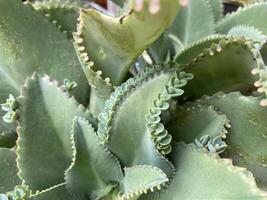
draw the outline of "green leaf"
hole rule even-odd
[[[245,93],[249,93],[257,88],[259,92],[262,92],[266,94],[266,86],[263,84],[267,77],[267,72],[259,51],[255,47],[253,43],[243,38],[223,38],[218,42],[212,44],[210,48],[206,49],[190,62],[183,66],[185,71],[194,74],[194,79],[185,86],[185,99],[196,99],[205,94],[207,95],[211,95],[219,91],[229,92],[238,90]],[[261,102],[263,106],[267,105],[266,99]]]
[[[124,80],[128,70],[138,57],[150,44],[154,42],[173,21],[179,9],[179,3],[175,0],[164,0],[160,2],[160,10],[156,13],[150,13],[152,12],[149,5],[150,0],[143,1],[143,9],[138,11],[135,4],[135,0],[131,0],[129,3],[129,13],[126,14],[118,18],[111,17],[92,9],[84,10],[81,11],[80,20],[77,33],[74,35],[75,37],[77,47],[76,48],[85,72],[90,83],[93,87],[97,87],[96,83],[91,79],[90,75],[97,72],[102,73],[103,79],[108,77],[113,85],[120,85]],[[114,49],[116,49],[116,53],[114,55]]]
[[[202,53],[204,49],[206,49],[210,47],[212,43],[217,43],[222,39],[226,37],[227,36],[221,35],[212,35],[205,37],[195,42],[189,46],[185,48],[178,54],[177,55],[175,59],[177,63],[182,64],[186,64],[190,62],[194,59],[201,53]]]
[[[169,37],[167,33],[164,33],[163,35],[156,40],[153,44],[149,46],[148,51],[149,55],[151,56],[154,63],[158,63],[162,62],[167,61],[175,56],[175,51],[174,47],[173,42]]]
[[[164,200],[169,199],[177,199],[177,197],[184,200],[201,199],[219,200],[226,199],[251,199],[256,200],[265,199],[266,195],[258,189],[252,174],[245,169],[236,167],[233,166],[230,160],[226,159],[221,159],[215,154],[208,153],[196,148],[194,145],[186,145],[182,143],[174,145],[174,149],[171,155],[171,159],[175,166],[177,171],[168,188],[157,196],[152,194],[149,198],[145,196],[141,199],[151,199],[155,200],[160,199]]]
[[[86,198],[78,196],[74,196],[69,193],[68,192],[65,186],[65,184],[60,184],[40,192],[36,193],[38,194],[33,195],[28,199],[31,200],[66,200],[74,200],[72,199],[79,200],[86,200]]]
[[[13,189],[16,185],[21,184],[21,181],[17,175],[18,169],[16,163],[16,156],[17,158],[15,151],[10,149],[0,148],[0,181],[0,193],[4,193],[13,190]]]
[[[64,172],[70,165],[72,160],[71,133],[72,120],[76,116],[81,116],[93,122],[92,116],[83,106],[78,104],[73,98],[68,97],[68,94],[63,92],[57,85],[56,81],[51,81],[48,76],[41,77],[40,75],[35,74],[27,80],[22,90],[20,98],[18,99],[20,106],[18,113],[20,117],[19,121],[18,156],[18,165],[20,170],[19,175],[24,181],[33,191],[46,189],[50,187],[64,182]]]
[[[168,180],[168,179],[165,173],[161,170],[155,167],[151,166],[144,165],[142,166],[136,166],[124,169],[125,173],[123,181],[121,184],[121,189],[123,192],[122,199],[128,199],[134,196],[137,197],[144,193],[147,193],[150,189],[150,191],[154,191],[154,189],[160,189],[162,185],[163,187]]]
[[[215,22],[217,22],[223,18],[223,12],[224,8],[223,4],[223,0],[208,0],[208,2],[209,2],[212,9],[213,17],[214,15]]]
[[[32,4],[35,9],[40,12],[49,19],[49,21],[53,23],[56,26],[63,32],[67,33],[70,39],[71,37],[72,39],[72,34],[75,30],[76,32],[77,25],[76,27],[77,20],[79,16],[79,11],[80,5],[75,1],[73,2],[61,0],[50,0],[48,1],[37,1]]]
[[[267,116],[267,112],[266,108],[262,108],[259,104],[261,97],[246,97],[236,92],[237,93],[223,94],[218,94],[211,97],[203,98],[201,103],[213,105],[222,112],[226,114],[229,118],[232,126],[225,141],[230,148],[226,151],[224,156],[230,157],[234,160],[234,164],[240,166],[245,167],[251,171],[254,175],[258,184],[261,188],[267,188],[267,142],[267,126],[265,120]]]
[[[0,85],[0,101],[3,101],[10,93],[15,96],[19,94],[20,85],[24,83],[26,77],[30,76],[35,71],[48,74],[62,83],[65,78],[71,81],[75,81],[77,83],[78,87],[71,92],[77,99],[80,102],[87,105],[88,101],[88,93],[89,87],[76,55],[73,45],[60,30],[48,21],[46,17],[34,10],[34,8],[28,3],[23,3],[18,0],[0,0],[0,48]]]
[[[85,119],[81,118],[75,118],[73,124],[72,132],[73,132],[72,140],[73,144],[74,154],[73,162],[70,168],[66,172],[66,177],[67,187],[70,191],[74,193],[83,195],[91,199],[99,199],[107,195],[112,189],[116,187],[121,180],[123,175],[119,162],[116,157],[112,155],[108,149],[99,141],[92,127]]]
[[[197,106],[189,104],[178,108],[172,115],[171,119],[165,126],[166,128],[173,137],[173,141],[178,142],[193,143],[195,140],[207,135],[211,138],[214,138],[218,136],[225,138],[227,132],[226,127],[230,127],[229,121],[226,115],[215,110],[213,106]]]
[[[238,25],[232,28],[231,28],[227,34],[227,35],[236,37],[241,36],[246,37],[244,38],[250,39],[256,42],[255,45],[258,49],[262,49],[260,48],[265,44],[267,37],[267,36],[263,35],[263,33],[255,28],[251,26],[243,25]]]
[[[162,111],[168,109],[169,105],[168,101],[173,97],[182,95],[183,91],[181,88],[186,84],[187,80],[191,78],[188,74],[176,72],[175,68],[170,66],[155,66],[154,68],[148,69],[134,78],[129,80],[117,88],[106,103],[104,110],[99,116],[98,136],[105,142],[106,142],[109,149],[117,156],[124,166],[131,167],[137,165],[151,165],[161,169],[170,177],[173,172],[173,170],[170,164],[158,151],[159,150],[163,154],[168,154],[171,150],[170,141],[171,143],[171,137],[166,131],[160,120],[160,115]],[[136,102],[143,102],[137,105]]]
[[[181,41],[184,46],[187,46],[204,37],[214,33],[215,27],[214,23],[215,25],[213,14],[210,6],[208,1],[204,0],[190,0],[187,6],[181,8],[172,25],[168,30],[168,33],[170,33],[178,37]]]
[[[241,8],[237,11],[227,15],[222,20],[217,23],[216,27],[216,31],[220,33],[225,33],[225,34],[233,27],[237,25],[245,25],[252,26],[261,31],[266,35],[267,35],[267,28],[265,18],[267,14],[267,2],[263,2],[261,3],[257,3]]]

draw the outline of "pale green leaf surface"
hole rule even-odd
[[[246,97],[236,92],[237,93],[223,94],[218,94],[211,97],[203,98],[202,103],[206,104],[213,105],[219,110],[224,113],[228,116],[231,122],[231,129],[229,129],[229,132],[225,141],[229,147],[226,152],[224,156],[233,158],[234,162],[236,165],[248,168],[254,175],[260,187],[266,188],[267,184],[267,138],[267,126],[265,122],[267,116],[267,112],[266,108],[262,108],[259,104],[261,98],[251,97]]]
[[[15,96],[19,94],[20,85],[24,83],[25,78],[31,75],[35,71],[48,74],[52,77],[56,79],[61,83],[66,78],[77,83],[78,87],[70,93],[76,97],[78,101],[86,105],[88,103],[89,87],[82,70],[74,50],[73,45],[67,38],[65,34],[52,24],[42,14],[37,12],[29,3],[23,3],[18,0],[0,0],[0,57],[0,82],[1,86],[0,91],[0,100],[3,101],[10,93]]]
[[[19,124],[18,153],[18,165],[20,170],[19,175],[33,191],[46,189],[50,187],[64,182],[64,171],[70,166],[72,158],[71,137],[71,131],[72,121],[75,116],[80,116],[85,118],[90,121],[93,121],[91,114],[81,105],[80,105],[72,98],[71,98],[58,87],[56,83],[51,81],[48,76],[40,77],[42,76],[36,74],[29,78],[26,82],[19,99],[20,108],[18,112],[20,116]]]
[[[121,184],[121,190],[124,192],[122,198],[127,199],[132,196],[138,196],[150,190],[153,191],[161,188],[162,185],[163,187],[168,180],[168,179],[165,173],[161,170],[155,167],[146,165],[142,165],[140,166],[136,166],[124,169],[125,173],[123,181]]]
[[[252,26],[263,32],[266,36],[267,34],[266,16],[267,14],[267,2],[263,2],[261,3],[257,3],[241,8],[237,11],[230,14],[226,16],[220,21],[217,23],[216,27],[216,31],[220,33],[225,33],[225,34],[233,27],[237,25],[245,25]]]
[[[112,85],[118,85],[122,83],[128,70],[137,58],[150,44],[154,42],[173,21],[179,9],[178,1],[174,0],[162,0],[160,3],[160,8],[159,12],[152,14],[149,10],[149,0],[145,0],[143,9],[139,12],[135,10],[135,1],[133,0],[129,2],[129,13],[117,18],[111,17],[92,9],[84,10],[81,11],[80,21],[77,34],[76,35],[76,42],[85,48],[82,51],[76,48],[80,57],[83,57],[82,62],[84,68],[88,67],[88,60],[93,61],[95,65],[91,68],[96,72],[101,70],[104,78],[110,78]],[[88,56],[83,56],[83,52],[88,54]],[[93,81],[89,80],[90,83],[94,85]],[[113,52],[115,48],[117,52]]]
[[[242,36],[248,39],[255,41],[255,45],[259,50],[265,44],[267,37],[267,36],[263,35],[263,33],[255,28],[251,26],[241,25],[239,25],[232,28],[231,28],[227,34],[229,36],[233,36],[238,37]]]
[[[209,2],[212,9],[213,17],[214,15],[215,22],[217,22],[223,18],[223,12],[224,8],[223,4],[223,0],[208,0],[208,2]]]
[[[193,143],[197,139],[201,138],[203,136],[208,135],[212,138],[219,136],[226,137],[226,131],[225,127],[229,120],[228,120],[226,115],[222,113],[217,112],[212,106],[195,106],[190,104],[185,106],[179,107],[172,115],[171,119],[165,126],[166,128],[173,137],[173,141],[178,142]]]
[[[13,189],[16,185],[21,184],[21,181],[17,175],[18,171],[18,169],[16,163],[16,154],[15,150],[0,148],[0,193],[4,193],[13,190]]]
[[[194,59],[184,66],[184,70],[194,75],[194,79],[185,86],[185,97],[191,99],[196,99],[205,94],[207,95],[211,95],[219,91],[229,92],[238,90],[248,94],[255,89],[254,85],[261,88],[262,92],[266,91],[263,83],[266,78],[267,72],[259,51],[255,47],[252,42],[247,41],[243,38],[230,38],[228,39],[222,39],[217,43],[212,44],[210,48],[206,49]]]
[[[116,157],[112,155],[108,149],[102,144],[100,142],[97,137],[95,132],[92,127],[85,119],[79,118],[75,118],[72,129],[73,136],[72,136],[74,152],[74,158],[73,162],[71,166],[66,172],[66,177],[67,187],[72,193],[83,195],[92,199],[99,199],[107,195],[113,188],[117,187],[119,183],[122,179],[123,175],[120,164]]]
[[[169,29],[168,28],[168,33],[170,33],[178,37],[184,45],[185,46],[187,46],[191,44],[204,37],[214,33],[214,29],[215,25],[213,14],[211,8],[209,4],[206,0],[190,0],[188,5],[184,7],[181,7],[181,8],[173,23]]]
[[[77,25],[77,20],[79,16],[79,7],[80,9],[78,2],[80,1],[74,2],[76,1],[72,2],[63,0],[51,0],[49,1],[38,1],[33,3],[34,8],[38,11],[40,12],[47,17],[49,21],[53,23],[56,26],[63,32],[67,33],[70,38],[72,38],[72,33],[76,31]]]
[[[147,126],[147,121],[145,117],[149,112],[149,108],[155,108],[153,102],[157,100],[160,93],[165,90],[165,86],[176,76],[176,72],[174,68],[166,68],[158,66],[154,68],[148,69],[133,79],[129,79],[126,83],[117,88],[106,103],[106,107],[103,112],[99,116],[100,123],[98,129],[98,134],[100,138],[107,143],[108,148],[116,155],[124,166],[129,167],[137,165],[150,165],[155,166],[163,170],[169,177],[172,173],[172,167],[168,161],[159,153],[151,135],[150,130]],[[157,121],[153,122],[157,128],[157,135],[163,136],[162,139],[166,137],[167,141],[166,147],[170,148],[169,144],[171,137],[164,131],[164,127]],[[177,96],[182,95],[182,90],[177,88]],[[157,108],[159,115],[162,111],[158,108]],[[139,100],[143,103],[136,104]],[[163,103],[168,107],[168,102]],[[124,134],[127,129],[128,134]],[[155,136],[155,139],[161,139]],[[162,147],[158,146],[159,150]]]
[[[159,199],[166,200],[175,200],[178,196],[179,199],[188,200],[202,199],[209,200],[227,200],[225,199],[234,200],[240,199],[257,200],[262,200],[266,198],[263,193],[257,187],[252,174],[247,170],[242,168],[234,167],[229,159],[221,159],[215,154],[208,153],[196,148],[194,145],[185,145],[183,142],[178,144],[174,145],[174,149],[171,155],[171,159],[176,168],[176,175],[166,190],[158,195],[145,196],[141,199],[151,199],[155,200]]]
[[[86,198],[78,196],[74,196],[70,194],[67,190],[65,186],[65,184],[60,184],[46,190],[40,192],[40,193],[33,195],[28,199],[31,200],[75,200],[86,200]]]

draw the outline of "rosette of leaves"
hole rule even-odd
[[[267,70],[264,61],[264,24],[260,22],[261,17],[248,22],[246,16],[256,12],[264,12],[267,3],[257,3],[244,8],[222,19],[222,1],[191,0],[187,7],[180,8],[177,0],[163,0],[159,2],[145,0],[140,2],[130,1],[125,5],[128,11],[120,17],[114,17],[90,8],[78,2],[45,1],[25,4],[18,0],[0,0],[0,54],[2,112],[0,146],[0,200],[54,200],[125,199],[168,199],[267,199],[267,160],[266,93]],[[128,73],[133,64],[140,61],[140,56],[146,49],[151,57],[153,49],[164,31],[169,34],[173,47],[167,47],[168,60],[152,59],[155,63],[146,67],[143,71],[134,76]],[[202,23],[206,28],[196,25],[203,19],[207,21],[218,21],[216,26]],[[213,37],[215,29],[222,34]],[[206,7],[207,12],[195,12]]]

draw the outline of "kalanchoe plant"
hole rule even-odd
[[[219,0],[190,0],[180,5],[178,0],[113,1],[120,6],[119,13],[124,13],[117,18],[92,8],[81,1],[38,1],[23,3],[19,0],[0,0],[0,99],[2,107],[0,125],[0,193],[0,200],[35,200],[142,199],[146,200],[201,199],[267,199],[267,126],[265,122],[267,115],[267,70],[264,62],[267,58],[266,43],[267,27],[263,18],[267,13],[267,4],[263,1],[246,6],[231,14],[223,16],[223,2]]]

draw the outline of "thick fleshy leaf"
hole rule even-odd
[[[246,93],[250,93],[258,87],[258,91],[262,92],[266,94],[266,87],[263,82],[267,80],[267,72],[259,51],[252,42],[242,38],[223,38],[218,42],[212,44],[210,48],[206,49],[190,62],[184,66],[184,70],[194,75],[194,79],[185,86],[185,97],[191,99],[196,99],[205,94],[207,95],[211,95],[219,91],[229,92],[238,90]],[[264,100],[261,104],[263,105],[267,104]]]
[[[171,159],[176,168],[176,173],[169,186],[166,190],[158,195],[145,196],[141,199],[151,199],[155,200],[159,199],[163,200],[180,199],[186,200],[199,199],[219,200],[226,199],[246,199],[261,200],[266,199],[266,194],[260,191],[257,187],[252,174],[244,168],[234,167],[231,162],[231,160],[225,159],[221,159],[215,154],[208,153],[196,148],[194,145],[186,145],[182,143],[174,145],[174,149],[171,155]]]
[[[26,77],[30,76],[35,71],[48,74],[52,77],[56,79],[62,84],[64,79],[76,82],[78,86],[70,93],[76,97],[78,101],[84,104],[88,103],[89,94],[88,93],[89,87],[76,55],[73,45],[61,31],[47,20],[45,16],[38,12],[28,3],[22,3],[22,1],[16,0],[0,0],[0,72],[0,82],[1,86],[0,91],[0,101],[4,101],[10,93],[15,96],[19,94],[20,85],[24,83]]]
[[[177,142],[194,143],[195,139],[199,139],[204,136],[209,136],[210,138],[214,138],[218,136],[224,138],[225,138],[227,132],[226,127],[229,127],[229,121],[226,115],[217,111],[215,111],[214,107],[210,106],[196,106],[189,104],[179,108],[173,113],[171,118],[169,122],[165,126],[166,128],[173,137],[173,141]]]
[[[0,193],[4,193],[13,190],[16,185],[21,184],[21,181],[17,175],[18,171],[18,169],[16,163],[16,153],[15,151],[10,149],[0,148],[0,189]]]
[[[92,199],[99,199],[107,195],[113,188],[117,187],[119,183],[122,179],[123,175],[120,164],[116,157],[112,155],[108,149],[102,144],[100,142],[96,135],[96,134],[92,127],[85,119],[79,118],[75,118],[72,129],[73,136],[72,137],[73,141],[74,155],[73,162],[70,168],[66,172],[66,180],[68,189],[75,194],[79,194]]]
[[[144,193],[147,193],[148,190],[153,191],[161,188],[162,185],[163,187],[168,180],[168,179],[165,173],[161,170],[152,166],[142,165],[123,169],[125,173],[123,181],[121,184],[121,189],[123,192],[122,199],[128,199],[132,197],[133,196],[137,197]]]
[[[80,20],[77,33],[74,35],[76,51],[81,62],[85,73],[90,84],[95,91],[96,99],[100,99],[99,102],[107,100],[113,90],[112,85],[120,85],[125,79],[129,69],[143,51],[160,36],[171,23],[175,17],[179,9],[178,1],[174,0],[164,0],[160,1],[160,9],[158,12],[152,13],[151,8],[149,6],[150,0],[143,1],[143,6],[142,10],[138,11],[135,0],[131,0],[129,3],[129,12],[126,14],[118,18],[111,17],[92,9],[82,10],[79,20]],[[99,108],[103,107],[102,103]],[[116,49],[116,53],[114,53],[114,49]]]
[[[181,8],[172,25],[169,29],[168,32],[178,37],[184,46],[187,46],[197,41],[204,37],[214,33],[215,25],[213,14],[210,5],[208,1],[204,0],[190,0],[187,6]]]
[[[83,106],[78,104],[73,98],[68,97],[67,93],[62,92],[55,82],[50,81],[48,76],[41,77],[40,75],[35,74],[27,80],[22,90],[20,98],[18,99],[20,106],[18,113],[20,117],[19,121],[18,140],[18,165],[20,170],[19,175],[33,191],[46,189],[50,187],[64,182],[64,171],[70,166],[73,154],[71,144],[71,131],[72,121],[75,116],[81,116],[92,122],[92,116]]]
[[[237,11],[227,15],[221,21],[220,20],[216,26],[216,31],[221,33],[225,33],[225,34],[233,27],[239,25],[247,25],[252,26],[263,32],[266,36],[267,34],[267,28],[265,19],[267,14],[267,2],[263,2],[261,3],[257,3],[249,5],[251,6],[246,6],[242,8],[241,8]]]
[[[172,97],[182,95],[183,91],[181,88],[185,85],[188,79],[188,74],[182,73],[177,76],[175,68],[170,66],[157,66],[154,68],[148,69],[134,78],[129,80],[116,89],[107,102],[103,113],[99,114],[99,121],[98,134],[101,139],[106,142],[109,149],[117,156],[124,166],[129,167],[137,165],[150,165],[155,166],[163,170],[169,177],[173,173],[171,164],[158,152],[159,149],[162,154],[168,154],[171,150],[170,141],[171,143],[171,137],[166,131],[160,120],[160,115],[162,111],[168,109],[169,105],[168,101]],[[137,105],[136,102],[143,102]],[[124,134],[127,129],[128,134]]]
[[[236,165],[248,168],[254,175],[259,186],[265,189],[267,188],[267,127],[266,122],[267,112],[266,108],[262,108],[259,104],[261,98],[251,97],[246,97],[238,93],[232,93],[228,94],[218,94],[214,96],[210,97],[203,98],[199,103],[213,105],[222,112],[226,114],[229,118],[231,122],[231,129],[229,129],[229,132],[225,141],[229,147],[226,152],[224,156],[233,158],[234,162]]]

